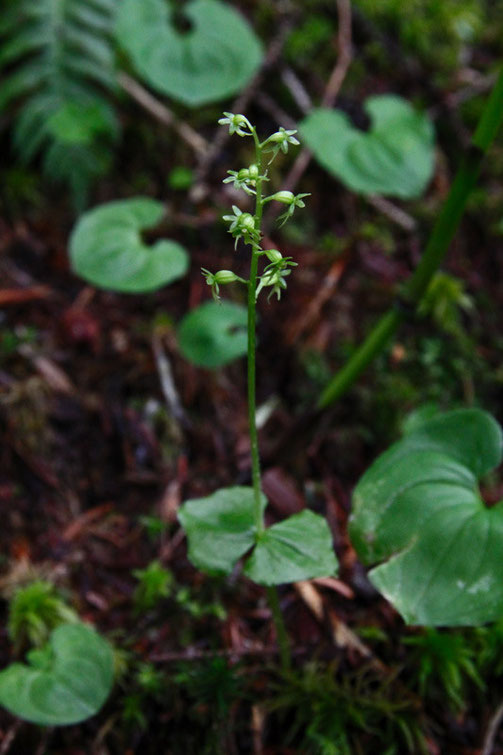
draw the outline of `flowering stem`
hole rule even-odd
[[[261,485],[260,462],[256,421],[256,295],[258,262],[260,245],[260,238],[258,232],[254,237],[252,244],[252,249],[248,287],[248,316],[247,325],[248,345],[247,349],[248,355],[248,407],[249,433],[251,449],[252,473],[252,479],[254,494],[254,516],[257,533],[263,532],[265,528],[264,519],[261,502]],[[260,177],[262,165],[261,147],[255,130],[253,127],[253,135],[255,143],[256,157],[256,163],[259,169],[259,176],[256,181],[255,212],[255,229],[260,229],[263,208],[262,193],[262,178]]]
[[[259,141],[255,128],[251,128],[254,139],[257,165],[259,174],[256,180],[255,209],[254,219],[256,232],[253,236],[248,287],[247,351],[248,405],[249,435],[250,441],[252,472],[252,481],[254,493],[254,513],[255,525],[258,537],[265,531],[264,517],[261,500],[262,495],[261,482],[260,462],[256,421],[256,299],[258,260],[261,252],[260,245],[260,231],[264,201],[262,197],[262,146]],[[269,605],[274,622],[283,670],[287,671],[291,665],[291,654],[285,625],[280,607],[278,592],[275,586],[267,588],[267,596]]]

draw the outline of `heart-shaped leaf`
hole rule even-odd
[[[338,566],[333,549],[332,537],[326,520],[309,510],[304,510],[279,523],[267,528],[260,536],[251,556],[246,562],[244,573],[255,582],[264,585],[275,585],[335,574]]]
[[[179,519],[187,535],[189,546],[188,556],[196,567],[213,574],[229,574],[242,556],[253,547],[253,553],[245,564],[244,573],[255,582],[266,585],[279,584],[334,574],[337,568],[337,562],[333,551],[331,534],[326,521],[311,511],[303,511],[265,530],[258,537],[254,513],[254,490],[249,487],[234,487],[220,490],[205,498],[189,500],[180,508]],[[268,503],[262,494],[262,512]]]
[[[490,415],[478,409],[462,409],[439,415],[422,422],[374,462],[355,488],[350,531],[352,541],[361,559],[367,564],[383,562],[370,572],[370,579],[410,624],[439,625],[476,625],[500,618],[503,614],[503,581],[500,576],[503,559],[503,501],[488,509],[478,491],[477,481],[500,463],[502,458],[502,435],[500,427]]]
[[[0,703],[13,714],[30,722],[49,726],[75,724],[96,714],[108,697],[113,683],[113,653],[108,643],[89,627],[83,624],[60,625],[52,632],[47,648],[32,655],[33,666],[15,663],[0,673]]]
[[[218,368],[247,353],[247,311],[245,307],[229,301],[208,301],[187,314],[182,320],[178,329],[178,341],[180,349],[185,358],[199,366],[209,368]]]
[[[216,0],[191,0],[178,9],[174,3],[164,0],[123,0],[119,6],[116,33],[119,42],[129,55],[138,73],[157,90],[189,106],[194,107],[226,98],[242,89],[258,69],[262,59],[262,46],[243,16],[232,7]]]
[[[70,237],[70,256],[74,272],[94,285],[120,292],[137,294],[155,290],[182,277],[187,272],[188,264],[187,251],[174,241],[161,240],[148,247],[140,236],[141,231],[157,226],[164,214],[164,208],[162,204],[146,197],[139,197],[109,203],[96,207],[82,215]]]
[[[188,254],[177,242],[162,239],[150,247],[143,242],[139,232],[157,226],[164,214],[164,208],[162,204],[149,198],[135,198],[105,204],[91,210],[81,217],[72,233],[70,240],[70,256],[74,271],[88,282],[106,289],[127,293],[141,293],[155,290],[183,276],[188,269]]]
[[[432,176],[434,164],[434,133],[432,124],[427,115],[414,110],[408,102],[394,95],[382,95],[368,98],[364,106],[371,119],[371,127],[368,133],[355,128],[343,112],[329,109],[315,109],[300,123],[299,129],[306,143],[322,166],[353,191],[365,194],[377,194],[393,196],[405,199],[418,197],[422,194]]]
[[[230,573],[239,559],[255,544],[256,529],[254,515],[254,493],[251,487],[237,486],[219,490],[205,498],[188,500],[180,508],[178,516],[181,524],[187,535],[189,546],[188,554],[191,561],[196,567],[210,573]],[[262,505],[264,510],[268,502],[262,495]]]

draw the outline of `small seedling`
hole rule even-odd
[[[174,579],[171,572],[163,567],[158,561],[152,561],[145,569],[133,571],[133,575],[137,578],[139,582],[134,594],[134,602],[138,612],[149,611],[156,607],[159,602],[172,594]]]
[[[43,580],[38,580],[18,590],[10,601],[7,627],[9,636],[14,645],[18,650],[27,645],[39,648],[46,644],[49,638],[51,631],[61,624],[78,622],[78,617],[74,610],[67,605],[50,582]]]

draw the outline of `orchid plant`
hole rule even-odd
[[[287,285],[287,278],[298,264],[277,249],[263,249],[262,217],[264,205],[274,201],[287,205],[280,219],[281,225],[289,220],[297,208],[304,208],[305,193],[294,195],[291,191],[279,190],[268,195],[263,191],[269,180],[269,167],[278,155],[288,153],[290,147],[299,145],[295,130],[280,128],[262,141],[246,116],[226,112],[218,123],[229,128],[229,133],[253,140],[255,150],[254,161],[248,166],[239,170],[230,170],[224,180],[254,199],[254,212],[244,211],[234,204],[231,214],[224,216],[236,246],[240,241],[251,247],[249,276],[246,280],[230,270],[202,271],[215,299],[220,299],[220,286],[236,283],[246,286],[248,305],[247,330],[248,374],[248,413],[251,456],[251,486],[237,486],[218,490],[208,497],[185,502],[178,516],[188,538],[189,558],[196,567],[213,574],[230,574],[244,556],[244,574],[255,582],[266,586],[272,614],[275,623],[283,664],[286,668],[291,662],[288,641],[275,585],[335,574],[337,567],[330,530],[325,519],[307,509],[267,528],[264,517],[267,501],[262,491],[259,449],[256,421],[256,302],[262,292],[267,291],[269,300],[274,294],[279,300]],[[258,266],[265,262],[260,273]]]

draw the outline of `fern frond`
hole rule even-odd
[[[106,163],[102,153],[106,142],[114,138],[118,130],[114,114],[103,95],[115,89],[114,52],[112,38],[115,11],[119,0],[7,0],[0,21],[0,70],[2,77],[0,88],[0,111],[16,106],[13,145],[22,162],[28,162],[42,150],[46,152],[43,164],[48,175],[58,180],[63,178],[69,182],[81,201],[89,181],[101,171]],[[66,113],[69,107],[75,113],[82,108],[82,122],[77,130],[80,142],[73,145],[51,126],[58,113]],[[104,114],[99,134],[88,116],[94,106]],[[82,133],[89,121],[89,138],[82,139]],[[74,177],[77,170],[81,178]]]

